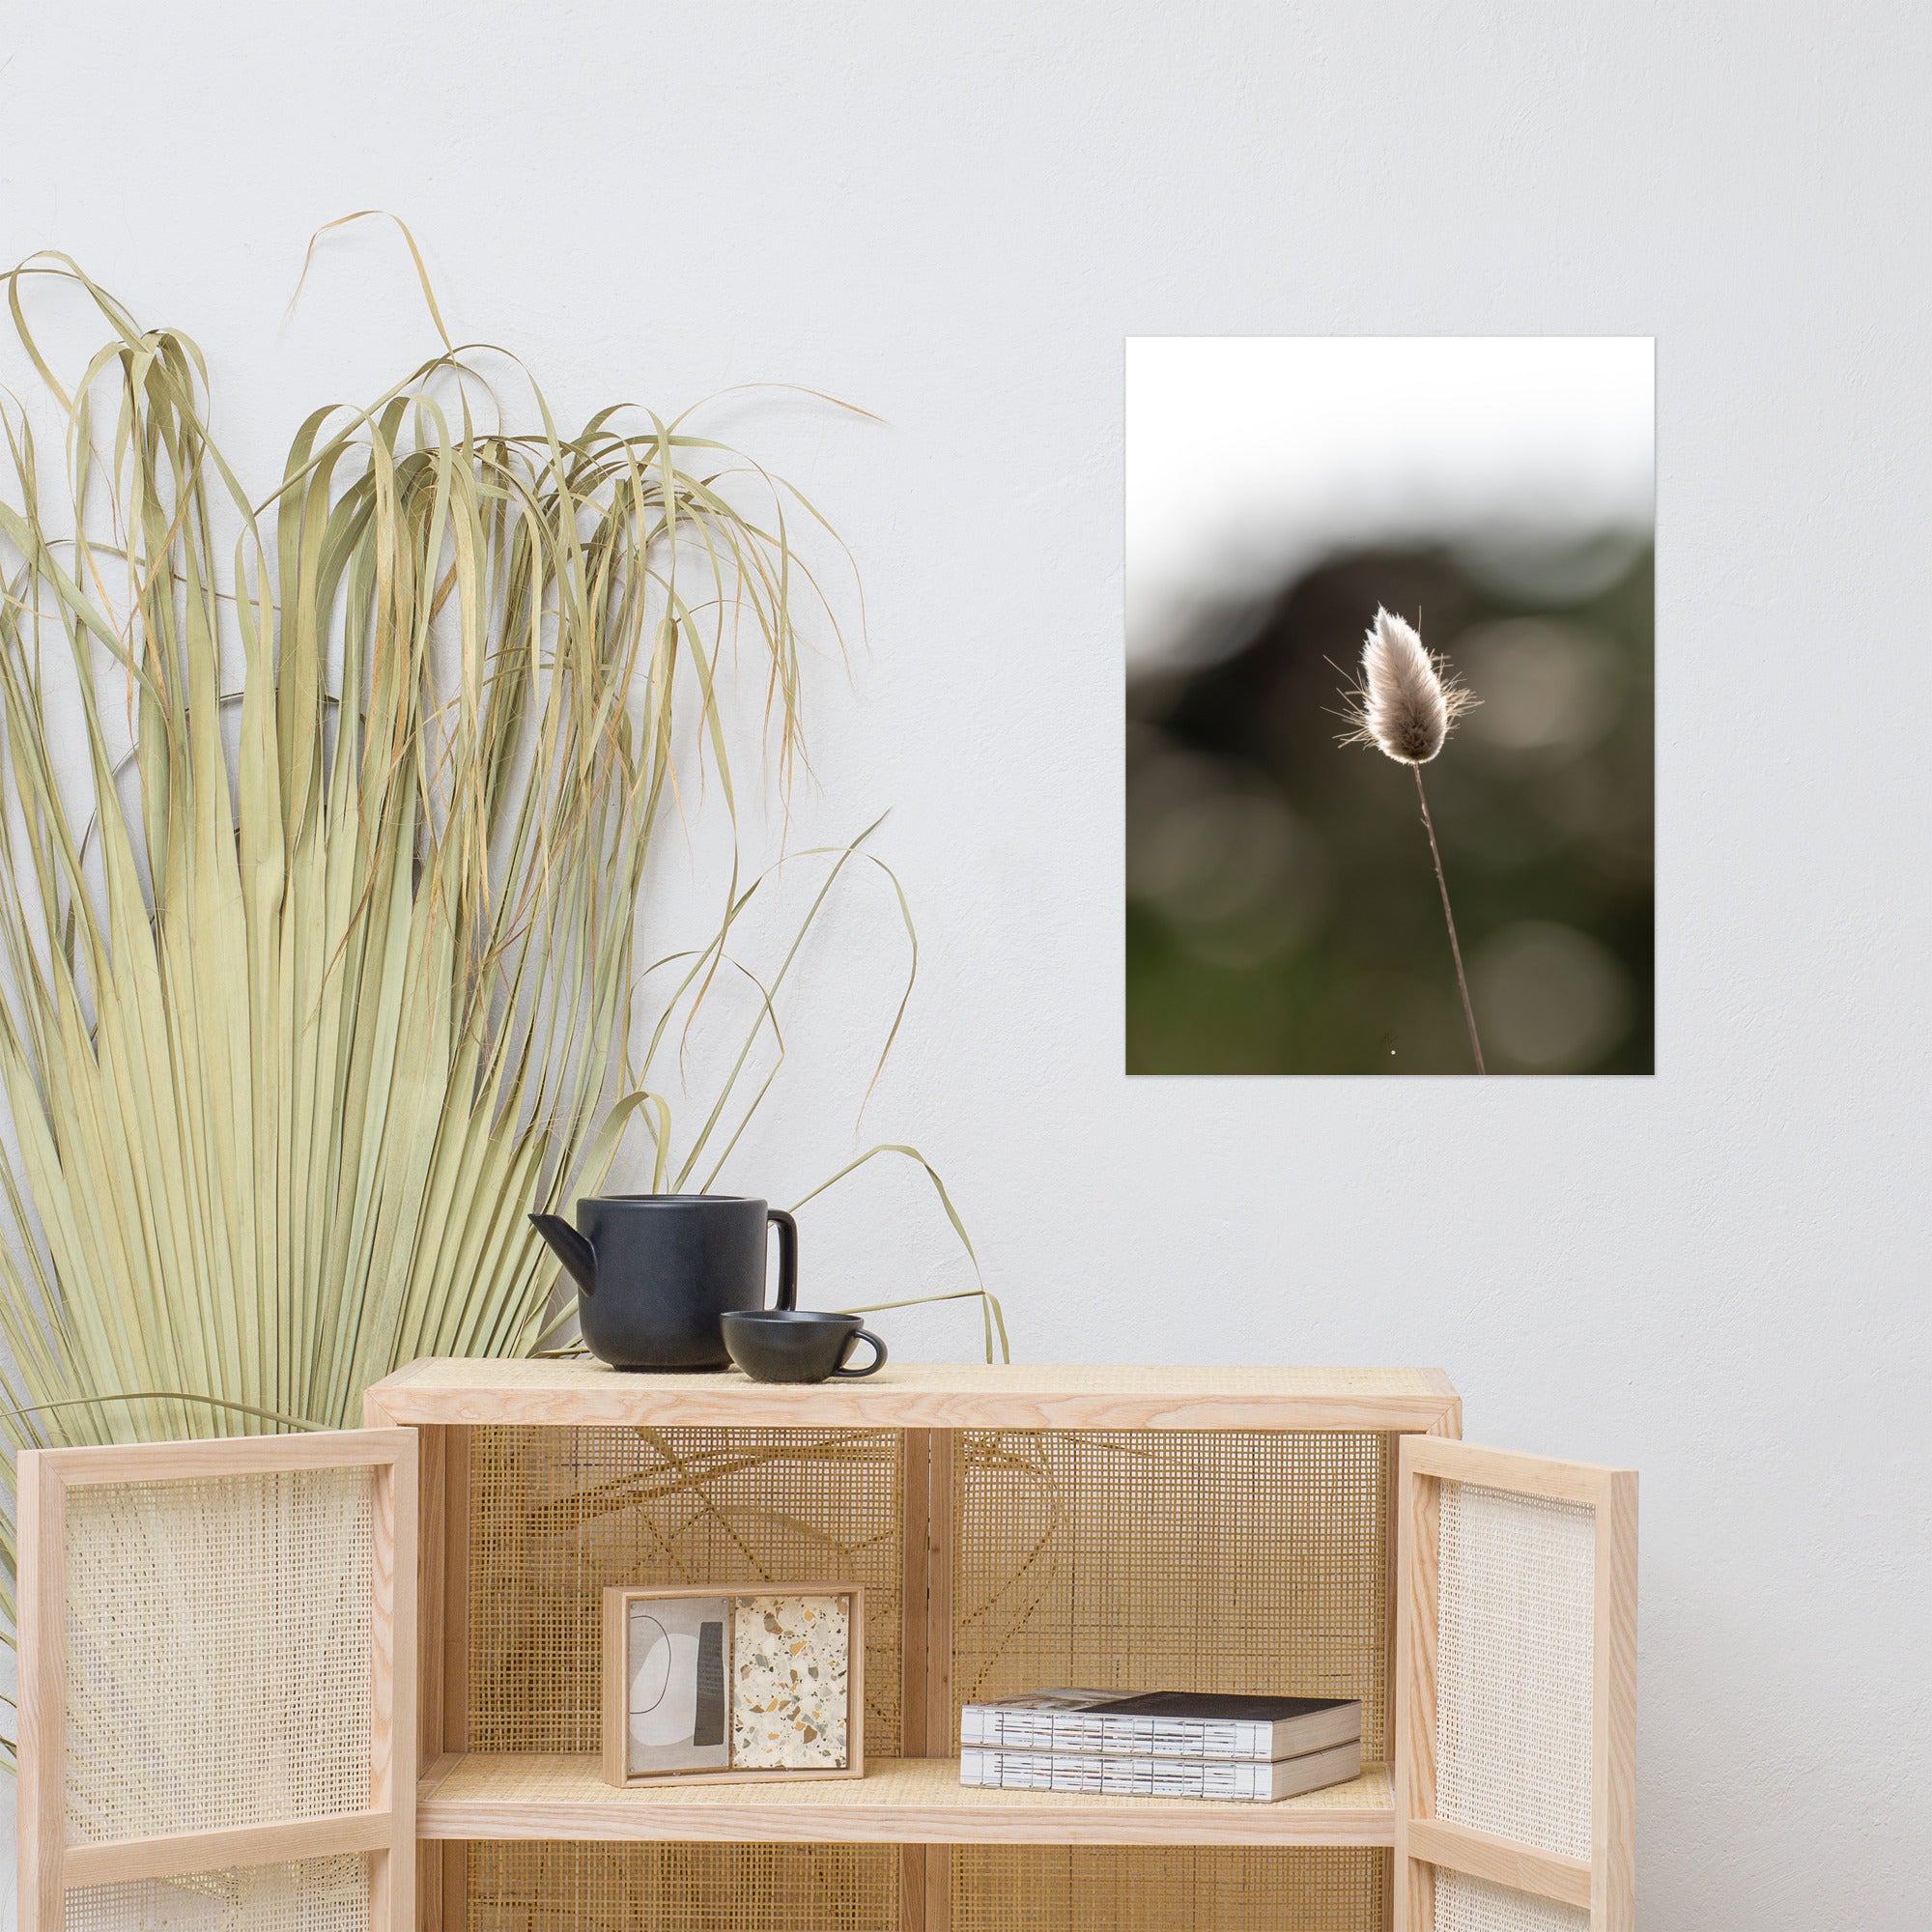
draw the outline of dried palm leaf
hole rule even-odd
[[[300,425],[276,492],[255,503],[212,440],[205,360],[179,331],[146,328],[65,256],[37,256],[6,278],[13,325],[65,428],[54,492],[27,412],[1,410],[15,489],[0,512],[0,1075],[18,1156],[0,1163],[10,1238],[0,1249],[5,1429],[12,1446],[355,1423],[365,1385],[416,1355],[526,1353],[546,1341],[554,1267],[524,1215],[599,1185],[635,1113],[654,1134],[658,1181],[714,1178],[771,1081],[739,1097],[781,1040],[771,984],[693,1145],[673,1154],[669,1107],[628,1064],[637,913],[654,843],[690,796],[676,760],[694,761],[736,826],[724,662],[748,639],[766,692],[761,748],[782,787],[801,758],[797,605],[826,606],[786,533],[805,499],[678,420],[606,410],[567,436],[530,384],[531,435],[503,431],[478,351],[444,350],[365,410],[321,409]],[[86,295],[109,335],[76,385],[59,383],[28,320],[29,293],[51,277]],[[720,930],[690,958],[650,1050],[735,962],[731,929],[750,899],[733,862]],[[57,764],[54,746],[79,741],[83,769]],[[0,1554],[12,1625],[12,1523]]]

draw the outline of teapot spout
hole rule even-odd
[[[594,1293],[596,1259],[594,1246],[563,1218],[550,1213],[530,1213],[527,1218],[587,1297]]]

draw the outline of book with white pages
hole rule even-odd
[[[972,1787],[1109,1796],[1144,1796],[1228,1802],[1273,1803],[1360,1776],[1360,1743],[1358,1738],[1324,1749],[1270,1762],[1164,1758],[963,1747],[961,1757],[961,1784]]]
[[[1064,1688],[969,1703],[962,1707],[961,1745],[1019,1750],[1073,1751],[1104,1755],[1221,1759],[1268,1763],[1357,1740],[1362,1732],[1360,1700],[1162,1691],[1129,1695],[1115,1691]]]

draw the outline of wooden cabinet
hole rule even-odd
[[[602,1932],[639,1924],[717,1932],[1045,1932],[1293,1924],[1313,1932],[1563,1932],[1630,1927],[1635,1479],[1463,1446],[1459,1398],[1438,1371],[898,1367],[863,1381],[780,1388],[726,1376],[618,1375],[591,1362],[418,1361],[368,1391],[363,1433],[44,1453],[23,1463],[22,1932],[142,1932],[205,1920],[153,1916],[144,1885],[213,1903],[210,1931]],[[605,1585],[797,1580],[848,1579],[867,1591],[867,1775],[855,1780],[613,1788],[597,1769],[599,1606]],[[1359,1779],[1269,1806],[967,1790],[955,1775],[957,1704],[1052,1682],[1303,1690],[1363,1699],[1366,1765]],[[170,1611],[175,1547],[225,1548],[244,1665],[180,1675],[183,1696],[234,1699],[224,1737],[242,1736],[314,1599],[337,1667],[301,1676],[276,1715],[273,1751],[298,1752],[304,1723],[333,1735],[336,1785],[283,1776],[244,1821],[140,1810],[129,1833],[84,1788],[112,1776],[114,1684],[156,1654],[150,1641],[103,1642],[58,1499],[89,1482],[111,1484],[117,1536],[147,1552],[122,1621],[159,1620],[191,1644],[212,1606]],[[256,1495],[263,1471],[342,1467],[374,1485]],[[365,1685],[368,1715],[334,1736],[345,1672]],[[317,1562],[352,1572],[350,1633],[340,1587],[318,1594]],[[348,1540],[304,1529],[313,1514],[351,1513]],[[362,1901],[317,1908],[304,1884]],[[256,1624],[269,1602],[284,1605],[271,1640]],[[189,1754],[170,1790],[208,1775]]]

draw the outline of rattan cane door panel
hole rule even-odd
[[[1449,1868],[1435,1872],[1435,1923],[1443,1932],[1588,1932],[1590,1921],[1587,1910],[1479,1879]]]
[[[1586,1861],[1590,1855],[1595,1580],[1593,1506],[1553,1497],[1519,1494],[1480,1485],[1443,1481],[1439,1487],[1435,1817],[1549,1852]]]
[[[1635,1637],[1635,1474],[1490,1451],[1458,1442],[1410,1437],[1402,1443],[1398,1668],[1396,1910],[1397,1932],[1630,1932],[1634,1925],[1634,1780]]]
[[[22,1932],[401,1932],[413,1913],[414,1828],[416,1438],[413,1430],[376,1430],[24,1452],[19,1463],[20,1883]]]
[[[377,1473],[361,1467],[264,1472],[185,1482],[104,1484],[71,1490],[67,1502],[67,1647],[66,1814],[70,1842],[95,1842],[328,1816],[367,1806],[372,1716],[370,1586]],[[237,1561],[237,1549],[272,1552],[262,1562]]]
[[[369,1932],[371,1885],[367,1858],[350,1856],[279,1864],[249,1866],[71,1889],[66,1896],[65,1932]]]

